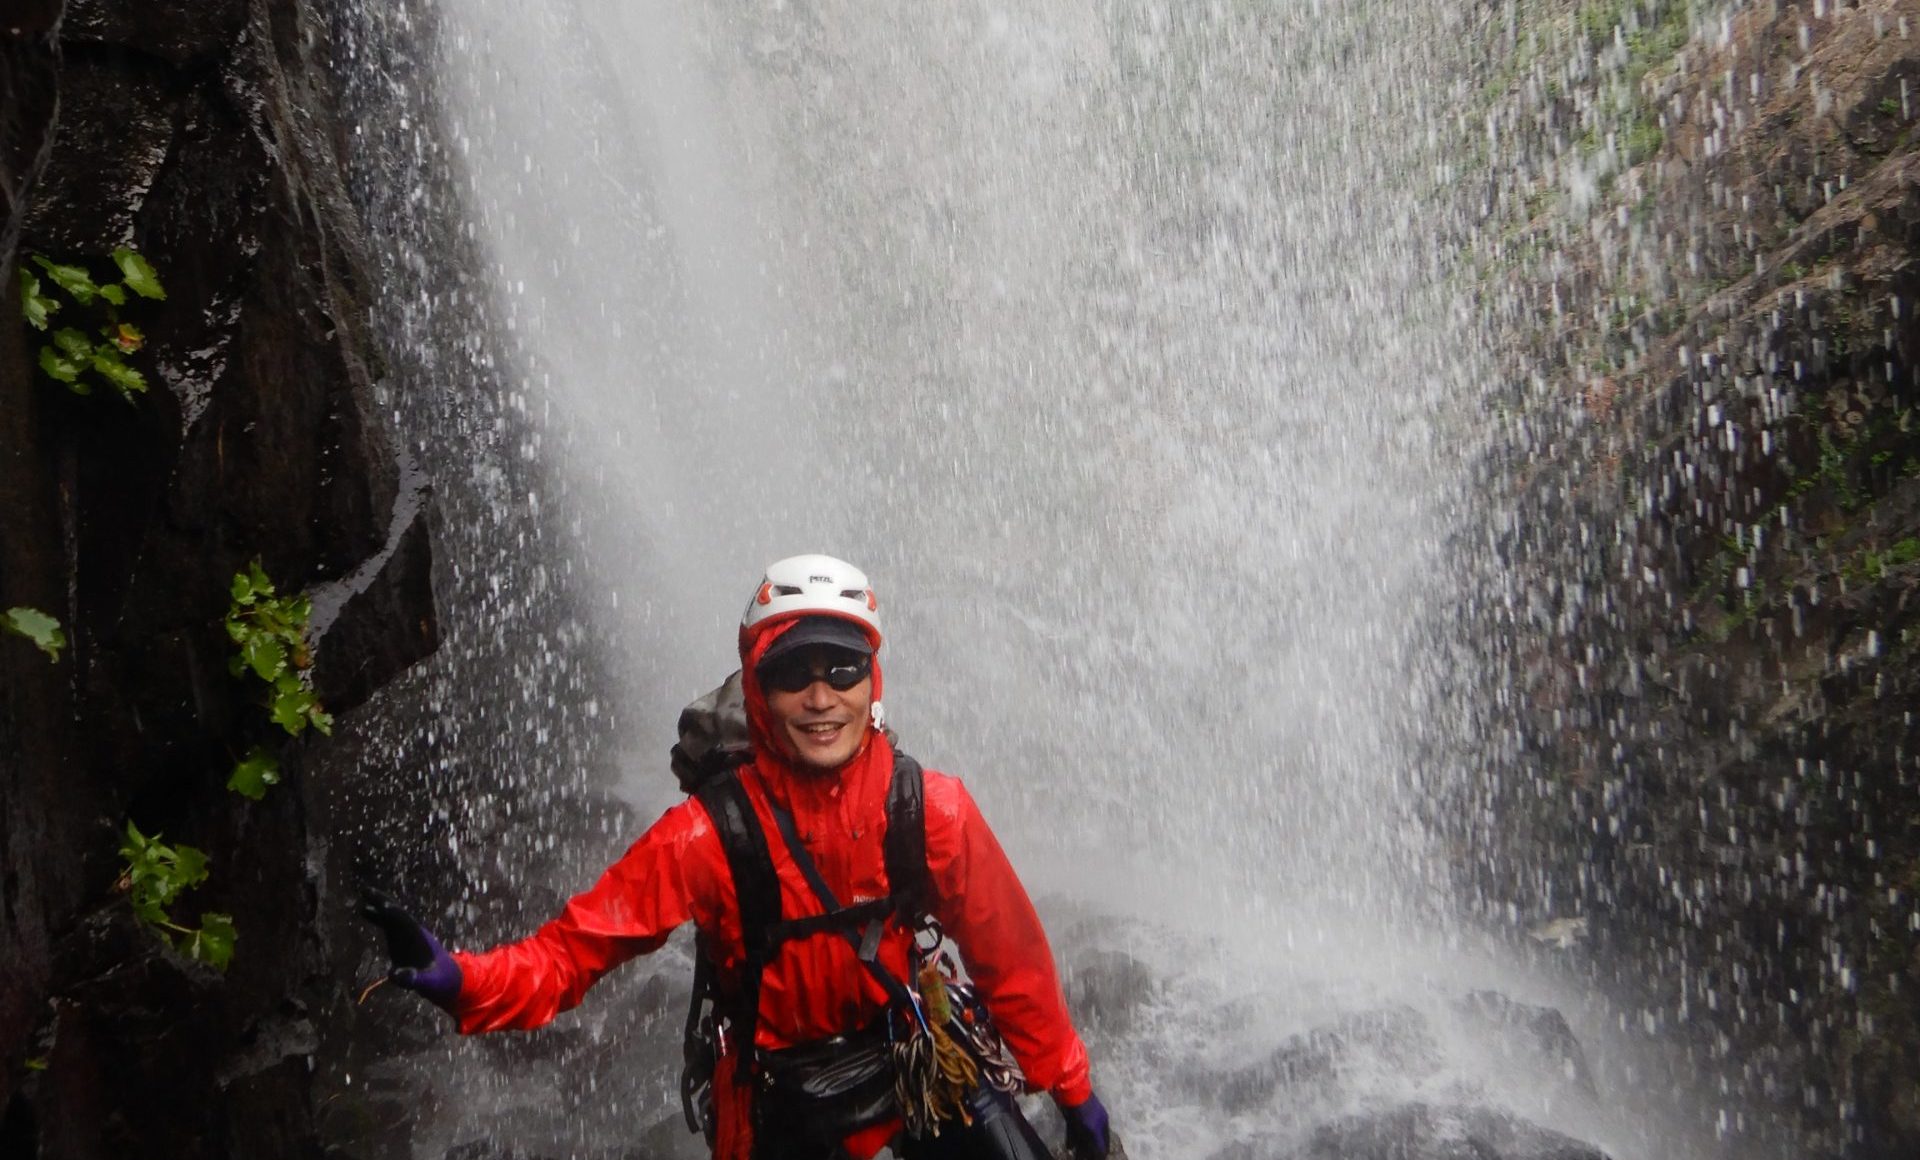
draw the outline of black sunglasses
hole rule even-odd
[[[831,660],[801,655],[777,660],[761,668],[758,672],[760,683],[767,688],[784,693],[796,693],[804,690],[817,680],[824,680],[836,691],[850,690],[868,678],[871,672],[871,657],[851,657]]]

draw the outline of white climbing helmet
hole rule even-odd
[[[876,649],[882,640],[875,594],[864,572],[844,561],[817,553],[786,558],[770,564],[744,611],[741,622],[743,630],[775,618],[785,619],[795,615],[833,615],[854,621],[866,628]]]

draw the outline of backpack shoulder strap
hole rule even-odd
[[[772,949],[769,936],[781,918],[780,889],[767,841],[736,769],[701,786],[695,795],[710,816],[725,851],[739,907],[745,955],[737,1000],[729,1014],[747,1066],[736,1068],[737,1081],[744,1084],[752,1080],[752,1061],[762,973]]]
[[[928,912],[933,900],[932,880],[927,861],[924,795],[924,772],[919,762],[896,749],[893,773],[887,800],[888,821],[883,853],[894,910],[903,926],[915,927]]]
[[[755,1071],[752,1054],[762,976],[780,938],[798,933],[783,923],[779,883],[767,839],[736,768],[701,785],[694,794],[708,813],[723,847],[734,882],[745,950],[738,995],[727,1014],[745,1054],[735,1074],[739,1083],[750,1083]],[[887,799],[888,825],[882,849],[893,911],[903,925],[915,928],[928,913],[934,895],[925,846],[924,770],[915,759],[897,751]]]

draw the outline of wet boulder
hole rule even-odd
[[[638,1154],[648,1160],[708,1160],[710,1154],[703,1136],[690,1131],[681,1115],[674,1114],[660,1119],[639,1133],[637,1140]]]
[[[1609,1160],[1606,1154],[1587,1144],[1498,1109],[1473,1106],[1441,1106],[1414,1101],[1385,1111],[1346,1116],[1317,1128],[1298,1160]]]
[[[535,1150],[529,1151],[510,1145],[501,1144],[489,1139],[478,1139],[461,1143],[447,1150],[444,1154],[445,1160],[563,1160],[565,1153]],[[644,1154],[635,1152],[628,1154],[607,1154],[594,1160],[644,1160]]]
[[[1097,951],[1068,963],[1063,973],[1063,984],[1075,1024],[1123,1033],[1132,1027],[1139,1008],[1151,998],[1157,985],[1151,970],[1136,958],[1118,951]]]
[[[1424,1016],[1409,1007],[1397,1005],[1352,1014],[1292,1038],[1259,1063],[1207,1079],[1219,1103],[1227,1112],[1237,1114],[1264,1104],[1284,1089],[1324,1094],[1338,1088],[1344,1075],[1357,1066],[1409,1076],[1428,1075],[1441,1065],[1441,1051]]]
[[[1594,1080],[1584,1050],[1560,1010],[1522,1003],[1496,991],[1485,990],[1472,992],[1458,1000],[1454,1007],[1471,1023],[1495,1030],[1494,1045],[1506,1058],[1534,1075],[1559,1076],[1562,1084],[1587,1097],[1596,1096]]]

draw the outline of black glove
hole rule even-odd
[[[464,981],[461,969],[434,935],[408,913],[378,891],[363,890],[358,915],[381,929],[386,939],[389,956],[394,965],[387,978],[395,985],[416,992],[443,1009],[452,1012]]]

